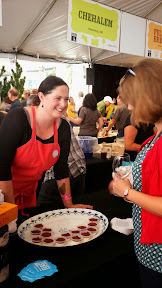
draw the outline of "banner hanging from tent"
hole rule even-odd
[[[146,47],[145,56],[148,57],[162,59],[162,24],[148,20],[147,21],[146,41]]]
[[[120,27],[121,13],[120,11],[104,5],[88,0],[69,0],[68,19],[67,40],[72,42],[104,49],[119,52],[119,43]]]

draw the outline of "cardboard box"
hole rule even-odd
[[[17,205],[6,202],[0,205],[0,227],[2,227],[12,221],[18,218],[18,207]]]

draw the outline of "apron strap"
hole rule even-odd
[[[53,122],[54,136],[54,143],[58,143],[58,132],[57,128],[56,121]]]
[[[35,117],[35,108],[32,106],[31,106],[33,118],[33,122],[32,135],[32,139],[36,138],[36,130]]]

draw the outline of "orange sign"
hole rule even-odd
[[[6,203],[1,204],[0,207],[0,227],[2,227],[9,223],[10,222],[18,218],[18,206],[14,204],[5,202]]]
[[[156,24],[152,22],[150,23],[149,24],[148,42],[148,48],[151,49],[158,50],[162,51],[162,26]]]

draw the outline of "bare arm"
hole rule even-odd
[[[14,196],[13,189],[12,181],[11,180],[9,181],[0,181],[0,190],[1,188],[4,195],[4,199],[6,203],[7,202],[15,204],[15,200]]]
[[[109,130],[113,127],[116,122],[116,120],[114,119],[112,119],[109,124],[105,132],[105,136],[106,136]]]
[[[130,189],[127,198],[127,200],[131,201],[147,211],[156,215],[162,217],[162,197],[149,195],[138,191],[134,189]],[[124,190],[125,190],[131,186],[131,185],[128,179],[119,179],[119,178],[115,176],[111,186],[113,186],[113,192],[118,195],[118,196],[123,197],[123,194]]]
[[[98,131],[102,128],[104,124],[103,117],[100,117],[98,120],[99,124]]]
[[[71,191],[69,178],[65,178],[65,179],[58,180],[56,181],[57,183],[58,189],[62,198],[64,196],[66,195],[66,196],[71,194]],[[72,200],[73,199],[69,199],[67,200],[63,200],[64,206],[67,208],[69,208],[73,205]]]
[[[71,118],[73,117],[68,116],[67,119],[75,124],[80,125],[82,123],[83,119],[78,117],[77,119]]]
[[[71,196],[71,193],[70,182],[69,178],[65,178],[65,179],[58,180],[56,181],[57,183],[58,189],[60,193],[61,197],[67,196]],[[68,208],[80,208],[93,209],[93,206],[89,205],[80,204],[76,204],[74,205],[72,201],[72,198],[66,200],[62,200],[64,204],[65,207]]]
[[[141,145],[134,142],[137,135],[138,131],[134,126],[130,125],[124,128],[124,135],[125,149],[129,151],[137,151],[139,150]]]

